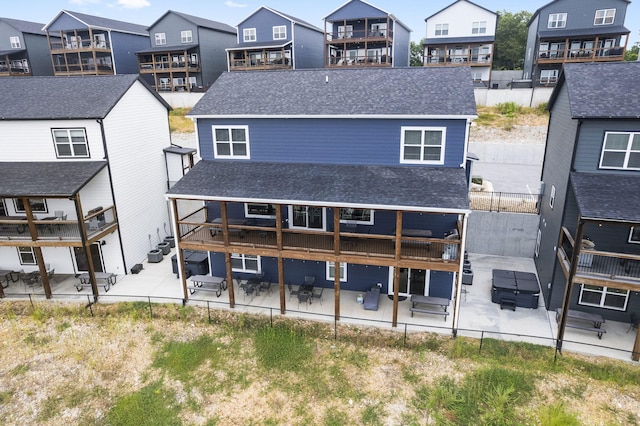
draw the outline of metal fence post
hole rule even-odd
[[[481,331],[480,344],[479,349],[479,353],[481,353],[483,341],[484,335],[484,331]]]

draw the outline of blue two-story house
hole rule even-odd
[[[136,52],[149,47],[149,36],[145,26],[72,11],[62,10],[44,27],[49,43],[49,48],[55,76],[89,75],[138,74],[139,68]]]
[[[362,0],[352,0],[324,17],[325,43],[325,67],[409,67],[410,49],[410,29],[393,15]]]
[[[577,310],[599,315],[605,319],[633,323],[640,308],[640,199],[640,100],[635,92],[628,89],[636,84],[640,69],[639,61],[601,64],[566,64],[549,103],[551,115],[542,175],[544,191],[535,257],[536,266],[548,309]],[[633,359],[640,357],[640,338],[636,336]],[[561,324],[558,338],[561,345],[565,326]]]
[[[137,52],[139,63],[139,74],[158,91],[184,92],[203,91],[227,68],[225,49],[236,42],[236,29],[223,23],[169,10],[148,27],[150,46],[143,50]]]
[[[201,160],[167,194],[172,206],[179,256],[189,249],[209,251],[212,275],[245,280],[258,275],[280,291],[273,307],[285,312],[292,291],[308,277],[325,292],[324,306],[333,301],[333,315],[339,319],[341,306],[356,304],[357,295],[375,287],[393,300],[393,310],[386,311],[386,320],[396,323],[399,315],[408,315],[410,311],[397,303],[414,295],[436,297],[457,304],[469,207],[466,162],[469,124],[477,114],[469,68],[445,67],[441,68],[330,69],[222,74],[189,114],[196,122]],[[235,304],[234,286],[229,286],[230,306]],[[189,298],[186,278],[183,273],[184,297]],[[380,94],[379,99],[370,96],[374,87]],[[262,96],[253,96],[258,86]]]
[[[250,15],[237,25],[237,44],[227,49],[229,71],[284,69],[292,70],[296,69],[323,68],[323,34],[322,30],[302,20],[268,7],[263,6]]]
[[[0,17],[0,77],[5,76],[44,76],[53,75],[53,69],[49,53],[47,35],[42,29],[44,24]]]

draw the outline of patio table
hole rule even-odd
[[[417,295],[411,295],[411,301],[412,305],[410,309],[412,318],[415,311],[416,312],[431,314],[440,315],[444,316],[445,322],[449,313],[447,309],[450,304],[450,300],[445,298],[433,297],[429,296]],[[438,306],[443,310],[429,308],[428,306]]]
[[[193,285],[187,287],[192,295],[197,290],[207,291],[211,291],[215,292],[217,297],[221,296],[222,291],[227,289],[226,278],[219,277],[215,276],[205,275],[194,275],[189,278],[193,283]]]
[[[111,286],[115,285],[117,277],[115,274],[107,272],[95,272],[96,284],[98,286],[102,286],[107,293]],[[85,288],[91,288],[90,273],[83,273],[78,276],[79,281],[81,282],[74,284],[78,292]]]

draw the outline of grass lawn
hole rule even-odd
[[[485,339],[480,352],[478,340],[425,333],[410,335],[405,345],[401,332],[341,325],[335,340],[332,325],[274,317],[272,326],[268,317],[213,310],[210,324],[205,309],[175,305],[153,305],[153,319],[146,303],[94,304],[94,317],[81,305],[47,302],[31,307],[28,302],[1,302],[0,313],[4,319],[0,326],[0,417],[5,425],[347,425],[597,425],[636,424],[640,423],[640,368],[638,364],[564,354],[554,362],[553,348]]]

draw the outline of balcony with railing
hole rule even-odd
[[[90,52],[94,51],[101,52],[111,52],[111,45],[107,34],[83,32],[74,32],[76,33],[61,34],[61,38],[51,38],[49,43],[51,53],[86,52]]]
[[[573,282],[599,286],[610,286],[620,288],[632,289],[636,291],[640,290],[640,255],[594,250],[591,245],[584,241],[576,246],[574,239],[568,230],[563,227],[561,233],[561,239],[558,247],[557,254],[565,276],[569,276],[571,266],[572,254],[578,249],[576,270]]]
[[[0,60],[0,76],[31,76],[32,72],[28,60],[24,59],[20,60]]]
[[[273,70],[292,69],[293,65],[291,59],[291,54],[289,50],[284,51],[280,50],[260,49],[262,50],[253,50],[233,51],[229,53],[229,67],[231,71],[252,70]]]
[[[166,73],[175,72],[200,72],[201,69],[199,61],[168,61],[168,59],[160,57],[160,58],[149,59],[139,62],[139,72],[142,74]]]
[[[560,43],[542,44],[539,48],[536,58],[536,62],[540,64],[562,63],[573,62],[603,62],[620,61],[624,60],[625,50],[625,46],[616,45],[596,47],[598,43],[590,43],[586,46],[584,43],[574,44],[569,40],[565,43]]]
[[[347,43],[376,42],[384,43],[393,41],[394,32],[392,30],[371,28],[369,29],[354,30],[346,29],[348,30],[337,29],[331,32],[327,32],[325,35],[325,44],[336,45]],[[348,20],[346,25],[350,25]]]

